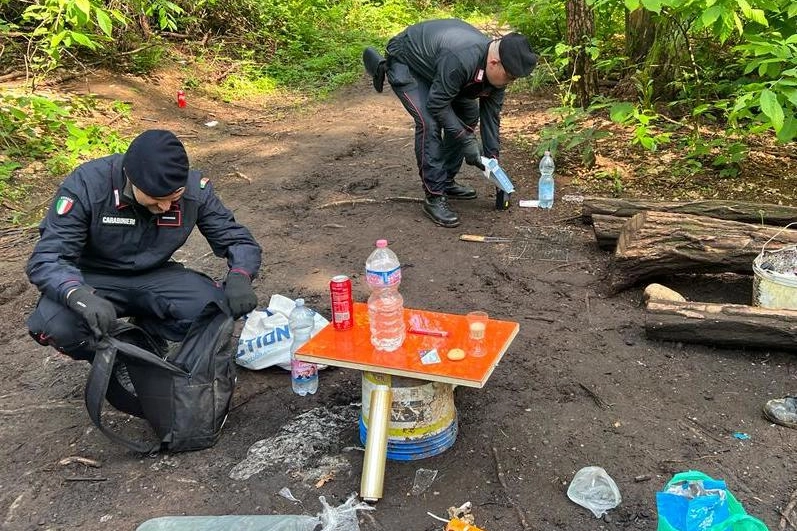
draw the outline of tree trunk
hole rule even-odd
[[[640,281],[654,277],[678,273],[711,273],[724,272],[751,273],[753,261],[765,245],[768,250],[775,250],[790,244],[797,244],[797,231],[715,219],[702,216],[649,211],[636,214],[622,228],[614,255],[610,283],[611,289],[615,292],[629,287]]]
[[[583,201],[582,216],[585,223],[589,223],[596,213],[608,216],[630,217],[640,212],[649,210],[706,216],[714,218],[756,224],[761,224],[779,226],[784,226],[797,220],[797,208],[793,207],[761,203],[717,200],[707,200],[687,202],[675,202],[648,200],[620,199],[601,197],[585,197]]]
[[[652,93],[649,99],[669,101],[675,97],[677,90],[673,82],[682,78],[687,69],[691,74],[693,70],[688,43],[678,24],[677,16],[655,16],[653,22],[655,35],[650,49],[645,57],[644,65],[639,69],[643,72],[637,76],[640,83],[644,84],[649,81],[652,85]]]
[[[625,22],[625,49],[629,64],[628,66],[633,69],[643,64],[655,38],[655,26],[653,22],[652,12],[642,8],[638,8],[633,11],[626,11]]]
[[[797,351],[797,310],[771,309],[743,305],[694,302],[664,301],[651,299],[646,305],[645,328],[647,337],[653,339],[694,343],[736,348],[771,348],[789,351]]]
[[[575,99],[575,103],[583,108],[588,106],[593,96],[597,94],[598,86],[597,73],[594,68],[592,60],[588,54],[586,48],[595,36],[594,25],[594,13],[584,0],[568,0],[566,4],[567,32],[567,43],[574,48],[570,55]]]

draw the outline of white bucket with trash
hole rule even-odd
[[[776,309],[792,309],[797,310],[797,245],[789,245],[776,250],[767,250],[766,247],[779,232],[764,244],[762,251],[753,261],[753,306]],[[781,230],[787,229],[796,223],[791,223]]]
[[[434,382],[405,377],[393,376],[368,372],[362,372],[362,410],[359,423],[361,443],[366,444],[371,413],[370,394],[379,384],[389,386],[392,391],[391,413],[388,425],[387,458],[391,460],[405,461],[422,459],[440,454],[452,446],[457,438],[458,425],[452,385],[440,382]]]

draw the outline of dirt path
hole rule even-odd
[[[462,180],[478,188],[480,199],[456,205],[464,223],[454,230],[433,226],[413,201],[324,205],[349,199],[422,197],[413,159],[411,122],[392,95],[374,93],[364,81],[325,105],[300,107],[224,105],[189,95],[189,108],[179,110],[172,101],[177,84],[163,78],[158,86],[127,78],[91,80],[90,89],[101,96],[133,102],[130,133],[153,127],[171,128],[184,139],[195,166],[204,170],[239,220],[247,224],[264,247],[264,267],[255,287],[264,306],[272,293],[305,298],[313,308],[329,316],[328,281],[335,273],[353,276],[355,300],[367,299],[360,272],[376,238],[387,238],[403,262],[405,305],[460,314],[481,307],[496,317],[520,322],[520,333],[484,389],[455,389],[459,428],[456,445],[441,455],[418,462],[388,462],[385,498],[360,519],[363,531],[405,529],[432,531],[442,527],[425,513],[445,514],[448,507],[472,501],[479,526],[490,531],[521,531],[524,518],[531,529],[655,529],[655,492],[677,471],[695,468],[724,479],[747,509],[775,529],[797,483],[790,469],[797,432],[768,424],[759,411],[765,399],[795,391],[793,358],[777,352],[738,352],[646,341],[639,289],[608,299],[601,291],[609,257],[596,249],[591,231],[572,220],[578,205],[559,202],[550,213],[518,208],[495,212],[491,188],[475,171],[464,170]],[[221,441],[213,450],[142,458],[113,445],[92,427],[81,401],[87,367],[34,344],[27,336],[23,320],[37,299],[22,272],[28,249],[5,261],[0,286],[0,348],[0,527],[8,530],[133,529],[147,519],[170,514],[316,514],[319,494],[336,505],[358,489],[362,458],[357,430],[361,376],[355,371],[330,368],[323,372],[319,393],[303,399],[292,394],[287,374],[279,369],[254,372],[242,370],[234,407]],[[604,467],[618,484],[624,502],[600,522],[565,496],[575,471],[590,464]],[[674,279],[668,284],[697,300],[749,301],[749,278],[723,277]],[[544,100],[512,96],[505,119],[505,130],[549,119]],[[515,199],[535,197],[531,162],[509,143],[503,160],[519,191]],[[176,258],[219,278],[225,270],[201,238],[194,238]],[[417,468],[437,469],[437,480],[423,495],[409,496]],[[511,244],[472,244],[458,241],[460,232],[512,237]],[[100,468],[58,462],[69,455],[99,460]],[[288,486],[301,505],[277,495]],[[111,417],[121,428],[134,425],[126,416]],[[564,175],[559,193],[575,192]],[[299,428],[304,438],[285,435]]]

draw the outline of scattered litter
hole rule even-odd
[[[278,434],[272,437],[255,442],[249,449],[246,457],[239,463],[233,467],[229,474],[230,479],[242,481],[269,468],[278,466],[293,471],[301,471],[305,478],[309,478],[313,481],[329,470],[341,470],[352,466],[347,460],[336,455],[342,445],[342,433],[356,423],[359,413],[359,407],[353,404],[343,406],[321,407],[302,413],[283,426]]]
[[[323,512],[319,515],[323,525],[321,531],[359,531],[357,512],[359,510],[374,510],[374,507],[364,502],[355,502],[356,498],[356,494],[352,494],[343,505],[336,507],[332,507],[327,504],[324,496],[320,496],[319,499],[323,507]]]
[[[577,194],[566,194],[561,197],[562,202],[573,203],[583,203],[584,199],[585,198],[581,195]]]
[[[427,515],[431,516],[431,517],[443,522],[446,522],[446,524],[449,520],[438,516],[428,511],[427,510]]]
[[[634,477],[634,481],[637,482],[641,482],[648,481],[653,478],[651,476],[647,474],[642,474],[644,475],[639,475]]]
[[[441,360],[438,353],[436,349],[432,349],[430,350],[421,350],[420,353],[421,357],[420,359],[422,364],[426,365],[440,363]]]
[[[213,121],[206,122],[204,125],[208,127],[213,127],[217,126],[219,122],[215,120],[211,120]]]
[[[318,497],[323,509],[317,516],[295,515],[234,515],[212,516],[168,516],[151,519],[141,524],[135,531],[217,531],[235,529],[254,531],[315,531],[360,531],[357,516],[357,510],[373,510],[374,508],[363,502],[356,502],[356,495],[352,493],[345,503],[337,507],[333,507],[327,504],[324,496]]]
[[[293,502],[301,503],[301,501],[295,498],[292,493],[288,487],[283,487],[279,492],[278,494],[283,497]]]
[[[595,466],[589,466],[583,468],[576,473],[567,490],[567,496],[574,502],[590,510],[599,519],[610,509],[617,507],[622,500],[619,490],[614,481],[603,468]]]
[[[486,531],[481,528],[457,518],[452,518],[448,523],[444,531]]]
[[[467,501],[458,507],[453,506],[448,508],[447,511],[450,518],[455,519],[459,519],[469,524],[474,524],[474,517],[472,513],[472,503],[469,501]]]
[[[539,208],[539,200],[520,200],[519,203],[519,207],[534,208]]]
[[[75,462],[91,467],[98,468],[102,466],[100,462],[95,460],[83,457],[77,456],[71,456],[60,459],[58,463],[62,466],[65,466]]]
[[[334,471],[330,471],[325,473],[317,480],[315,484],[315,488],[320,488],[328,482],[333,480],[335,477]]]
[[[416,471],[414,482],[410,494],[415,496],[425,492],[431,485],[437,476],[438,470],[432,469],[419,468]]]
[[[733,437],[739,440],[747,440],[751,438],[748,434],[741,432],[734,432]]]

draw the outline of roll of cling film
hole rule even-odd
[[[360,495],[363,500],[371,502],[376,501],[383,496],[383,489],[388,439],[388,426],[392,401],[391,387],[384,385],[377,385],[371,392],[369,422],[361,482]]]
[[[484,530],[457,518],[452,518],[448,523],[446,527],[445,531],[486,531]]]

